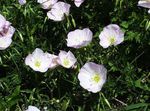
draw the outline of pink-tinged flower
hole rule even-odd
[[[59,55],[58,56],[58,63],[62,66],[66,68],[70,68],[73,67],[76,62],[77,61],[75,57],[71,51],[68,52],[64,51],[60,51]]]
[[[43,9],[49,9],[59,0],[39,0],[36,2],[40,3]]]
[[[68,33],[67,37],[69,37],[65,40],[67,40],[67,45],[68,47],[79,48],[86,46],[92,41],[93,34],[91,30],[88,28],[84,28],[83,30],[77,29]]]
[[[69,14],[71,5],[63,2],[58,2],[52,6],[51,10],[47,12],[47,15],[49,19],[56,21],[60,21],[64,20],[66,14],[67,17]]]
[[[8,32],[3,32],[1,33],[0,31],[0,50],[3,50],[9,47],[12,42],[12,37],[15,31],[15,28],[11,26],[10,26],[7,31]]]
[[[138,2],[138,6],[145,7],[146,8],[150,8],[150,0],[141,0]]]
[[[37,107],[33,106],[30,105],[30,107],[29,105],[27,110],[24,111],[40,111]]]
[[[33,53],[28,55],[25,60],[25,64],[31,67],[33,70],[41,72],[45,72],[50,68],[56,67],[55,66],[55,64],[53,59],[56,58],[52,55],[51,55],[48,53],[46,52],[45,54],[41,49],[37,48],[36,48]]]
[[[78,7],[80,7],[80,5],[86,0],[74,0],[75,5]]]
[[[12,42],[12,37],[15,31],[15,28],[11,26],[11,23],[7,21],[6,20],[1,14],[0,17],[0,50],[3,50],[9,47]]]
[[[79,73],[78,76],[79,82],[80,80],[80,85],[85,89],[91,92],[96,93],[100,91],[103,85],[106,81],[106,79],[107,69],[102,65],[96,64],[92,62],[89,62],[87,63],[81,68]]]
[[[19,4],[22,5],[26,4],[26,0],[18,0]]]
[[[5,26],[6,19],[4,18],[5,17],[0,14],[0,33],[3,29],[4,24]]]
[[[121,43],[122,41],[123,43],[124,37],[124,32],[122,31],[118,25],[114,24],[109,24],[111,25],[106,26],[100,34],[99,37],[100,41],[100,45],[104,48],[107,48],[112,45],[116,46],[117,45]]]
[[[58,58],[59,57],[53,54],[49,54],[49,52],[47,55],[49,59],[50,57],[50,63],[51,63],[49,67],[51,69],[53,69],[59,65],[57,61]]]
[[[138,2],[138,6],[144,7],[145,8],[149,8],[150,10],[150,4],[150,0],[141,0]],[[150,13],[150,11],[149,9],[148,13]]]

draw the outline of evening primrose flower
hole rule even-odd
[[[78,78],[80,82],[80,85],[85,89],[91,92],[96,93],[100,91],[103,85],[106,81],[106,79],[107,69],[102,65],[96,64],[92,62],[89,62],[85,64],[80,70],[79,75],[78,73]]]
[[[46,52],[45,54],[41,49],[37,48],[36,48],[33,53],[28,55],[25,60],[25,64],[31,67],[33,70],[41,72],[45,72],[50,68],[55,66],[53,64],[52,66],[53,60],[50,56],[50,54]]]
[[[58,63],[62,66],[66,68],[70,68],[73,67],[76,62],[77,61],[75,57],[71,51],[68,52],[64,51],[60,51],[59,55],[58,56]]]
[[[40,3],[43,9],[49,9],[59,0],[39,0],[36,2]]]
[[[55,56],[57,55],[47,53],[48,58],[50,59],[50,63],[51,63],[49,66],[50,69],[53,69],[59,65],[57,61],[58,57],[59,56]]]
[[[5,17],[0,14],[0,33],[3,29],[4,24],[5,26],[6,19],[4,18]]]
[[[26,0],[18,0],[19,4],[22,5],[26,4]]]
[[[114,24],[109,24],[111,25],[106,26],[100,34],[99,37],[100,41],[100,45],[104,48],[108,48],[110,46],[114,45],[115,46],[121,43],[122,41],[123,43],[124,37],[124,33],[120,28],[118,25]]]
[[[88,28],[84,28],[83,30],[77,29],[68,33],[67,37],[69,37],[65,40],[67,40],[67,45],[68,47],[79,48],[86,46],[92,41],[93,34],[91,30]]]
[[[67,3],[62,2],[58,2],[56,3],[52,6],[51,10],[47,12],[47,15],[49,19],[56,21],[60,21],[64,20],[66,14],[67,17],[69,14],[71,5]]]
[[[12,42],[12,37],[15,31],[15,28],[11,26],[5,31],[7,32],[4,31],[0,32],[0,50],[3,50],[9,47]],[[7,26],[6,25],[6,27],[7,27]]]
[[[30,105],[30,107],[29,105],[27,110],[24,111],[40,111],[37,107],[33,106]]]
[[[145,7],[143,8],[148,8],[149,9],[148,13],[150,13],[150,0],[141,0],[138,2],[138,6]]]
[[[11,27],[11,23],[7,21],[6,20],[0,13],[0,50],[3,50],[9,47],[12,42],[12,37],[15,31],[15,29],[12,25]]]
[[[86,0],[74,0],[75,5],[78,7],[80,7],[80,5]]]

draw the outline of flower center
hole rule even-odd
[[[109,41],[111,45],[114,44],[115,40],[116,41],[115,37],[110,37]]]
[[[69,60],[65,58],[63,62],[64,65],[67,66],[69,65]]]
[[[101,79],[99,74],[94,74],[94,77],[93,75],[92,80],[96,83],[98,83],[100,80]]]
[[[78,37],[76,37],[75,40],[78,44],[79,43],[82,41],[82,38]]]
[[[38,60],[35,61],[35,66],[39,68],[41,66],[41,62]]]

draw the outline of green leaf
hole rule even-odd
[[[136,103],[138,104],[133,104],[126,107],[125,108],[126,111],[133,110],[131,109],[136,109],[142,107],[146,107],[150,104],[146,103]]]

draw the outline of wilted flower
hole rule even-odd
[[[67,40],[67,46],[70,47],[76,48],[80,48],[84,46],[87,46],[92,40],[93,35],[92,30],[91,32],[89,28],[84,28],[83,30],[77,29],[74,31],[69,32],[67,36],[69,38],[65,39]]]
[[[26,0],[18,0],[19,4],[22,5],[26,4]]]
[[[109,24],[111,25],[106,26],[100,34],[99,36],[100,40],[100,44],[103,48],[107,48],[112,45],[116,46],[117,45],[121,43],[122,41],[123,43],[124,37],[124,32],[122,31],[118,25],[114,24]]]
[[[10,46],[10,45],[12,41],[12,37],[15,31],[15,28],[11,26],[11,23],[7,21],[6,20],[1,14],[0,16],[0,50],[3,50]]]
[[[71,51],[68,52],[64,51],[60,51],[60,52],[58,56],[58,63],[64,67],[67,68],[69,68],[73,67],[76,62],[77,61],[75,57]]]
[[[101,90],[102,87],[106,80],[107,69],[102,65],[96,64],[92,62],[89,62],[85,64],[80,70],[79,75],[78,73],[78,78],[80,82],[80,85],[85,89],[86,89],[91,92],[96,93]]]
[[[144,7],[149,9],[148,13],[150,13],[150,0],[141,0],[138,2],[138,6]]]
[[[59,0],[39,0],[36,2],[40,3],[43,9],[49,9]]]
[[[37,107],[33,106],[28,106],[28,109],[25,111],[40,111]]]
[[[70,6],[71,8],[70,4],[69,4],[62,2],[57,2],[57,3],[53,5],[51,10],[47,12],[47,15],[49,19],[56,21],[62,21],[65,17],[65,15],[68,16],[70,11]]]
[[[80,5],[86,0],[74,0],[75,5],[78,7],[80,7]]]
[[[25,64],[30,66],[33,70],[41,72],[45,72],[49,69],[47,68],[53,68],[55,65],[55,63],[53,63],[53,59],[52,55],[51,55],[48,53],[46,52],[45,54],[41,49],[37,48],[36,48],[33,53],[28,55],[25,60]]]

